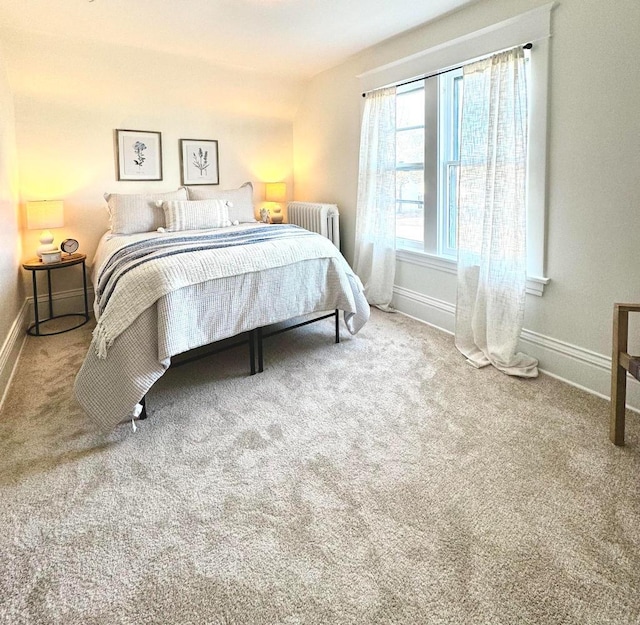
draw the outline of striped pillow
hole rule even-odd
[[[229,209],[226,202],[222,200],[207,200],[191,201],[186,200],[182,201],[172,201],[162,202],[162,207],[164,211],[166,228],[169,231],[176,231],[219,228],[231,225],[229,218]]]

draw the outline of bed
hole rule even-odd
[[[334,244],[326,237],[292,224],[273,225],[254,222],[252,208],[239,215],[237,197],[235,203],[222,198],[199,200],[158,198],[154,196],[143,196],[148,218],[129,228],[118,222],[118,211],[112,207],[112,229],[102,237],[90,270],[95,291],[94,312],[97,319],[92,341],[74,384],[75,395],[94,425],[107,432],[139,412],[140,403],[154,383],[167,371],[174,356],[209,344],[304,315],[340,310],[349,333],[356,334],[370,317],[362,285]]]

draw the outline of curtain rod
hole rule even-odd
[[[423,80],[425,80],[445,74],[449,72],[458,70],[462,68],[469,63],[464,64],[444,70],[439,71],[433,74],[425,75],[400,83],[396,84],[395,87],[399,87],[414,83]],[[533,43],[527,43],[521,46],[524,50],[529,50],[533,48]],[[369,91],[362,93],[362,97],[366,97],[367,93],[373,93],[379,89],[374,89]],[[487,58],[492,55],[488,55],[487,57],[480,57],[483,58]],[[509,49],[515,49],[514,47]]]

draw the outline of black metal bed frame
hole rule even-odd
[[[243,339],[197,354],[172,361],[169,368],[176,368],[239,346],[249,345],[250,376],[264,371],[264,352],[263,343],[264,339],[326,319],[333,317],[335,325],[335,344],[340,343],[339,318],[339,309],[335,309],[332,313],[327,314],[308,320],[265,333],[263,327],[256,328],[242,334]],[[148,417],[145,395],[140,401],[142,409],[137,419],[142,421]]]

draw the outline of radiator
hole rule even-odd
[[[302,202],[289,202],[287,207],[288,215],[288,222],[302,227],[311,231],[316,232],[330,239],[339,250],[340,246],[339,219],[339,213],[337,205],[333,204]]]

